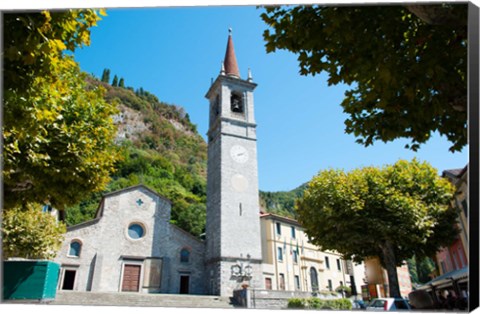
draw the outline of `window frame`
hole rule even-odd
[[[179,258],[180,256],[180,263],[185,264],[190,262],[191,251],[187,248],[186,249],[185,247],[180,250]],[[187,252],[186,259],[185,261],[184,259],[185,257],[186,256],[181,253]]]
[[[129,223],[126,229],[126,234],[127,238],[131,241],[139,241],[144,240],[147,234],[147,229],[145,224],[139,221],[133,221]],[[132,237],[130,233],[131,227],[135,226],[135,225],[140,227],[142,230],[142,234],[140,237],[136,238]],[[134,231],[136,230],[131,230]]]
[[[275,224],[276,228],[275,226],[276,230],[276,235],[280,235],[282,234],[281,231],[281,224],[280,222],[276,222]]]
[[[67,257],[76,258],[80,258],[81,253],[82,251],[83,243],[81,240],[77,239],[72,239],[69,244],[68,249]],[[72,245],[76,244],[80,245],[79,246],[77,255],[71,254],[72,246]]]
[[[282,247],[278,246],[280,247],[277,247],[277,258],[279,262],[283,262],[283,251]]]

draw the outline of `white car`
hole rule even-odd
[[[400,298],[379,298],[372,300],[367,306],[366,310],[369,311],[392,311],[411,310],[411,308],[407,300]]]

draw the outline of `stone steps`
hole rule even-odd
[[[162,307],[198,308],[234,308],[235,306],[231,303],[230,298],[226,297],[197,295],[156,294],[136,293],[121,292],[117,293],[74,292],[58,291],[55,300],[48,303],[54,305],[93,305],[116,306]]]

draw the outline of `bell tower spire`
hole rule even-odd
[[[240,79],[240,75],[236,58],[233,41],[232,36],[232,30],[230,27],[229,32],[229,34],[224,62],[225,74],[228,76],[232,76]]]

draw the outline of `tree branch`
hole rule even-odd
[[[426,23],[432,25],[450,25],[465,26],[467,25],[467,21],[462,13],[461,15],[459,11],[456,11],[454,6],[448,5],[406,5],[405,7],[412,13],[420,19]]]

